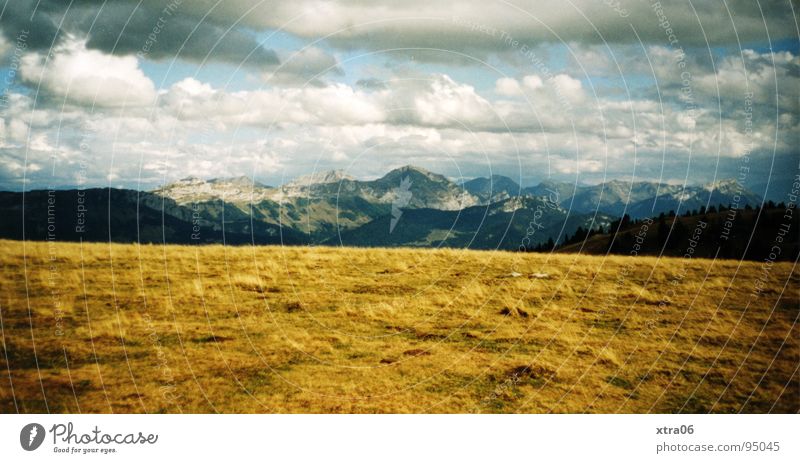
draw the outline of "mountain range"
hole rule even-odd
[[[551,240],[556,242],[579,229],[607,228],[614,219],[626,214],[637,219],[671,211],[679,212],[717,204],[759,205],[762,199],[731,179],[706,185],[685,187],[651,182],[629,182],[614,180],[594,186],[548,181],[524,188],[511,178],[499,175],[457,182],[419,167],[403,166],[373,180],[358,180],[341,171],[317,172],[275,187],[263,184],[248,177],[201,179],[191,176],[147,192],[108,188],[0,193],[0,211],[7,219],[0,228],[2,238],[48,239],[48,230],[55,221],[58,240],[167,242],[174,243],[211,242],[272,244],[276,243],[366,246],[466,247],[480,249],[527,249]],[[84,210],[82,231],[77,233],[79,205]]]

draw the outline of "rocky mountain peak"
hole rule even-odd
[[[289,186],[305,186],[319,184],[324,184],[337,183],[343,180],[355,180],[355,178],[348,174],[342,169],[335,169],[337,170],[319,171],[298,177],[286,184]]]
[[[208,181],[208,183],[218,185],[222,185],[234,187],[242,187],[247,188],[251,187],[256,188],[269,188],[268,186],[256,181],[252,177],[246,176],[240,176],[236,177],[214,178]]]
[[[730,193],[734,192],[740,188],[739,184],[737,180],[732,178],[728,178],[709,183],[704,185],[704,189],[708,191],[716,191],[724,193]]]
[[[174,183],[175,184],[199,184],[204,183],[206,182],[202,179],[198,177],[194,176],[188,176],[181,179]]]
[[[434,173],[418,166],[406,165],[390,171],[380,179],[377,181],[394,181],[400,177],[410,176],[412,178],[423,178],[434,182],[451,184],[452,182],[442,175]]]

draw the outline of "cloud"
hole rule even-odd
[[[195,9],[191,1],[173,2],[174,8],[170,9],[170,3],[156,2],[139,7],[137,1],[108,3],[99,14],[76,23],[75,28],[88,33],[87,47],[117,54],[145,54],[152,59],[169,59],[178,58],[195,61],[218,61],[231,63],[236,65],[255,66],[273,65],[279,62],[276,52],[262,46],[252,32],[236,24],[234,20],[215,21],[205,16],[205,11]],[[100,28],[92,28],[90,23],[101,24]],[[147,42],[152,36],[153,42]]]
[[[229,91],[188,76],[160,92],[153,106],[142,112],[134,108],[112,115],[97,108],[89,115],[62,113],[59,108],[37,110],[33,131],[74,124],[101,134],[130,134],[135,138],[152,140],[173,137],[211,138],[210,143],[244,128],[267,129],[269,135],[295,133],[317,134],[317,151],[357,133],[354,144],[338,147],[338,158],[355,155],[366,147],[391,142],[382,147],[412,146],[411,140],[426,140],[426,153],[446,147],[458,155],[474,150],[476,132],[486,148],[498,153],[508,152],[520,143],[531,151],[551,150],[563,154],[579,151],[595,157],[611,152],[621,157],[631,153],[635,144],[639,150],[682,152],[729,157],[743,154],[745,145],[756,149],[773,146],[775,130],[774,118],[758,118],[750,134],[738,116],[721,119],[708,109],[699,108],[690,116],[677,99],[660,103],[647,99],[616,99],[612,97],[587,97],[581,81],[565,73],[545,79],[531,73],[518,79],[506,78],[495,83],[495,88],[512,88],[495,101],[475,88],[442,73],[406,79],[391,79],[374,86],[335,84],[294,88],[290,87]],[[93,100],[94,93],[73,94],[68,81],[83,77],[82,66],[70,66],[77,55],[98,53],[77,48],[56,56],[52,64],[60,70],[44,81],[49,91],[83,103]],[[103,56],[114,61],[113,69],[127,69],[119,75],[90,77],[103,81],[86,87],[111,87],[103,78],[115,83],[123,77],[134,80],[118,84],[127,89],[144,86],[147,94],[153,92],[147,81],[139,83],[134,60],[122,66],[123,57]],[[796,111],[780,117],[783,132],[776,147],[782,152],[792,149],[788,136],[799,131]],[[26,117],[25,108],[6,111],[5,127],[21,134],[21,124],[34,119]],[[102,93],[103,106],[112,107],[126,101],[124,90]],[[432,137],[444,131],[450,136]],[[407,134],[392,139],[389,134]]]
[[[460,124],[480,124],[485,123],[489,120],[494,119],[491,104],[485,99],[476,93],[475,89],[471,86],[457,83],[446,75],[439,75],[432,80],[427,90],[414,97],[413,105],[416,117],[422,124],[438,126],[452,126]]]
[[[4,135],[8,137],[11,141],[19,143],[23,143],[27,141],[29,132],[29,128],[28,124],[24,121],[20,119],[14,119],[10,120],[6,127],[4,123]]]
[[[0,20],[0,28],[8,41],[13,42],[21,30],[30,30],[29,46],[33,49],[48,49],[66,34],[87,39],[88,48],[115,54],[135,54],[142,51],[148,36],[157,31],[155,42],[147,50],[152,59],[212,60],[259,67],[277,64],[277,53],[260,45],[257,33],[269,34],[277,29],[302,38],[325,38],[325,42],[341,49],[383,50],[403,48],[440,49],[444,51],[417,50],[417,56],[427,61],[453,62],[457,57],[463,63],[470,63],[468,56],[484,57],[488,54],[515,55],[523,44],[530,49],[544,43],[597,44],[638,44],[640,39],[648,44],[667,45],[671,37],[665,31],[666,23],[682,47],[735,46],[739,43],[767,42],[767,24],[771,41],[796,40],[796,27],[789,1],[757,2],[750,0],[729,0],[723,9],[717,2],[696,2],[691,9],[682,4],[665,3],[658,12],[649,1],[620,0],[618,8],[598,0],[520,0],[513,2],[474,0],[448,2],[377,0],[366,2],[354,0],[325,1],[317,0],[225,0],[199,0],[167,3],[156,0],[124,0],[105,2],[98,8],[99,1],[64,2],[59,0],[17,0],[7,4]]]
[[[375,78],[366,78],[357,80],[355,86],[358,88],[368,90],[383,90],[388,88],[387,84],[382,80]]]
[[[755,103],[775,106],[776,99],[779,107],[797,109],[797,102],[800,95],[800,58],[787,51],[775,53],[760,53],[746,49],[739,54],[727,56],[717,66],[717,71],[698,76],[694,80],[694,86],[705,96],[716,99],[718,95],[739,96],[735,99],[743,99],[745,94],[752,93]]]
[[[505,77],[497,80],[495,86],[495,92],[500,95],[507,96],[516,96],[521,94],[522,92],[521,86],[517,80],[512,78]]]
[[[639,98],[655,101],[661,100],[664,105],[671,106],[684,113],[684,123],[677,130],[690,130],[700,122],[691,120],[705,116],[710,124],[716,125],[718,129],[738,132],[741,136],[715,136],[714,140],[739,139],[748,131],[746,138],[754,140],[757,146],[765,138],[771,137],[779,148],[798,127],[796,116],[800,110],[800,57],[788,51],[769,53],[747,49],[716,58],[714,62],[705,63],[692,56],[687,55],[684,68],[677,65],[675,52],[662,47],[648,47],[646,60],[653,64],[655,76],[651,85],[635,92]],[[736,142],[734,152],[740,154],[746,151],[741,149],[742,143]],[[779,123],[781,133],[775,131]]]
[[[582,100],[584,96],[581,81],[566,74],[559,74],[553,77],[553,84],[560,93],[566,98],[573,102]]]
[[[12,42],[23,32],[28,32],[27,45],[32,50],[48,50],[69,37],[85,38],[87,48],[117,55],[140,55],[155,59],[168,59],[177,58],[194,61],[218,61],[251,66],[273,65],[279,62],[275,52],[261,46],[253,32],[237,22],[238,17],[223,17],[213,14],[213,5],[187,1],[123,0],[112,2],[97,2],[93,1],[65,2],[58,0],[17,0],[6,3],[0,20],[0,29],[7,40]]]
[[[339,76],[345,74],[334,56],[315,46],[310,46],[288,53],[284,53],[281,57],[281,64],[267,67],[267,71],[263,73],[264,82],[270,85],[311,85],[320,86],[325,85],[324,76],[328,74]]]
[[[523,78],[523,83],[525,87],[531,90],[536,90],[543,87],[543,81],[539,76],[535,75],[528,75]]]
[[[33,88],[64,99],[73,103],[90,106],[141,106],[151,104],[154,100],[156,94],[154,84],[139,68],[137,59],[131,56],[121,57],[107,55],[95,50],[87,50],[84,43],[77,40],[67,40],[53,50],[53,57],[48,60],[46,56],[36,53],[28,54],[22,59],[20,70],[23,81]]]
[[[379,102],[379,95],[366,93],[343,84],[334,84],[320,87],[284,88],[230,92],[215,89],[192,78],[187,78],[175,84],[160,98],[163,109],[178,118],[189,120],[219,120],[233,127],[244,124],[260,127],[271,127],[285,123],[329,125],[364,124],[381,121],[387,117]]]
[[[756,2],[749,0],[731,0],[726,3],[727,11],[714,2],[699,2],[689,9],[682,4],[663,3],[663,15],[658,15],[650,2],[635,0],[620,0],[619,9],[599,0],[575,0],[567,3],[557,0],[520,0],[513,2],[470,0],[447,2],[377,0],[369,2],[304,0],[282,1],[263,3],[256,0],[234,0],[225,2],[225,7],[214,9],[212,16],[230,19],[243,11],[251,11],[242,19],[254,28],[280,28],[301,37],[330,36],[330,43],[345,48],[378,50],[399,47],[438,48],[471,53],[508,50],[510,41],[517,41],[531,47],[543,42],[616,43],[638,43],[639,37],[647,43],[664,44],[669,40],[663,25],[665,19],[683,46],[728,45],[740,42],[767,41],[764,24],[768,24],[771,38],[777,40],[796,37],[796,29],[788,1]],[[200,8],[206,8],[211,2],[202,2]]]
[[[792,155],[800,129],[798,98],[800,67],[795,52],[738,51],[730,19],[717,6],[695,5],[712,45],[722,45],[708,53],[694,12],[670,5],[664,12],[686,53],[686,68],[691,74],[692,115],[673,47],[666,46],[666,34],[649,2],[622,2],[626,16],[599,1],[487,3],[469,0],[448,5],[434,2],[285,1],[182,1],[175,12],[164,16],[164,2],[151,0],[110,2],[98,9],[91,0],[78,1],[68,11],[58,2],[42,0],[31,21],[32,2],[14,2],[0,21],[6,53],[20,31],[31,34],[19,74],[28,89],[10,88],[0,123],[2,158],[15,166],[4,174],[12,177],[25,168],[23,150],[30,150],[29,167],[46,165],[50,157],[76,152],[85,133],[97,136],[85,156],[99,180],[123,182],[142,173],[151,182],[163,175],[243,173],[253,163],[305,172],[316,164],[356,163],[361,172],[379,174],[390,164],[412,162],[427,165],[452,161],[473,170],[487,159],[502,166],[523,165],[537,176],[549,169],[562,175],[630,173],[634,168],[657,174],[663,163],[674,167],[689,159],[723,159],[730,163],[749,151],[776,150],[779,155]],[[228,81],[213,72],[231,67],[200,68],[192,77],[186,66],[170,67],[169,87],[157,90],[143,68],[157,75],[163,68],[145,62],[175,58],[189,62],[211,61],[248,66],[242,79]],[[762,19],[748,2],[728,2],[742,41],[765,43]],[[790,35],[780,6],[763,5],[773,40]],[[501,78],[476,65],[475,58],[486,59],[509,75]],[[753,131],[747,131],[745,93],[753,92]],[[59,159],[68,174],[76,160]],[[631,25],[635,27],[645,46],[633,40]],[[262,40],[279,45],[275,52],[258,42]],[[380,51],[364,57],[352,51]],[[108,172],[112,153],[116,170]]]

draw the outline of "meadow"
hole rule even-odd
[[[177,246],[0,241],[0,326],[3,352],[0,356],[0,412],[237,413],[600,413],[800,412],[800,338],[798,332],[800,273],[793,263],[742,262],[725,260],[468,251],[448,249],[364,249],[324,247]]]

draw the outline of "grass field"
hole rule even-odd
[[[798,329],[800,273],[792,263],[749,262],[433,250],[79,244],[0,241],[0,308],[3,354],[0,358],[0,412],[465,412],[469,413],[620,412],[798,412],[800,408],[800,345]]]

